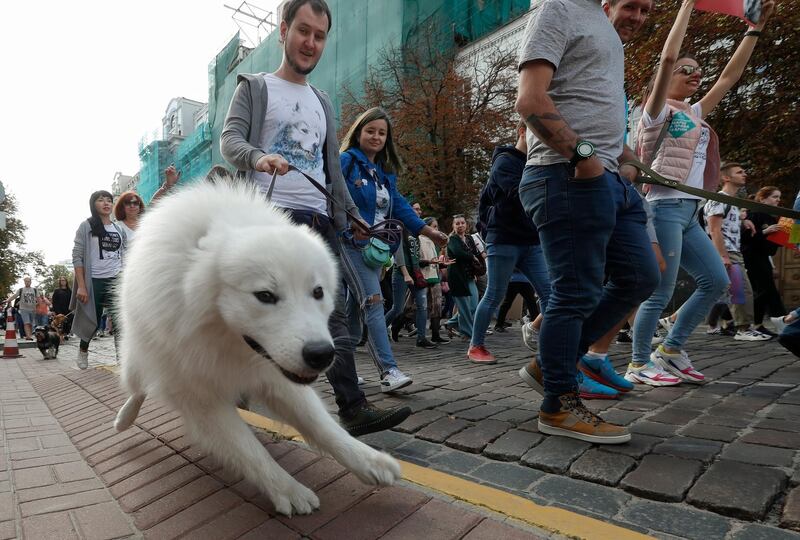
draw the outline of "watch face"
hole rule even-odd
[[[576,153],[580,156],[584,158],[590,157],[594,152],[594,146],[590,142],[586,141],[580,141],[576,148]]]

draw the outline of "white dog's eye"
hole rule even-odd
[[[259,291],[252,294],[261,302],[267,304],[274,304],[278,302],[278,297],[272,293],[268,291]]]
[[[318,286],[313,290],[312,294],[314,299],[321,300],[324,296],[324,292],[322,287]]]

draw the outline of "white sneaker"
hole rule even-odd
[[[365,380],[363,377],[359,376],[357,376],[357,384],[360,386],[364,384],[365,384]]]
[[[669,317],[659,319],[659,324],[666,332],[670,331],[674,323],[671,321]]]
[[[624,377],[629,382],[654,386],[672,386],[680,383],[681,379],[671,375],[664,370],[661,366],[654,364],[652,360],[641,366],[637,367],[630,364]]]
[[[705,376],[694,368],[686,352],[682,350],[678,353],[671,354],[666,352],[661,345],[651,355],[651,362],[679,378],[688,382],[701,383],[705,381]]]
[[[656,331],[651,339],[651,346],[655,346],[660,344],[664,342],[665,337],[661,335],[658,331]]]
[[[84,370],[88,368],[88,351],[83,351],[79,349],[76,364],[79,369]]]
[[[781,334],[787,325],[788,324],[784,321],[784,317],[769,317],[776,330],[776,333]]]
[[[706,330],[706,334],[709,335],[721,335],[722,331],[720,327],[712,327],[714,328],[709,328]]]
[[[397,368],[390,368],[381,380],[381,392],[391,392],[412,384],[413,380]]]
[[[771,339],[771,336],[766,335],[751,329],[746,330],[738,330],[734,336],[734,340],[745,341],[765,341]]]
[[[533,323],[532,322],[522,325],[522,335],[524,344],[532,351],[536,351],[538,347],[539,332],[533,327]]]

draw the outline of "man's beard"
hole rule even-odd
[[[318,62],[318,61],[313,64],[309,68],[303,69],[293,60],[292,55],[287,52],[286,56],[287,64],[297,73],[301,75],[306,76],[310,74],[315,68]]]

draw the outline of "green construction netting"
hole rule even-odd
[[[340,109],[345,87],[359,95],[370,65],[375,64],[385,49],[414,44],[422,35],[432,35],[435,45],[446,49],[464,45],[482,37],[528,11],[530,0],[329,0],[334,22],[322,60],[310,77],[310,82],[330,95],[337,113]],[[239,73],[256,73],[276,70],[280,63],[283,51],[278,42],[279,32],[274,31],[258,46],[249,52],[241,48],[238,34],[223,48],[209,64],[209,105],[208,124],[204,124],[175,150],[161,140],[140,148],[141,163],[139,193],[148,202],[163,179],[163,168],[174,162],[182,173],[182,183],[205,175],[212,164],[225,164],[219,152],[219,139],[229,104],[236,86],[236,78]]]
[[[421,32],[434,32],[439,46],[446,48],[463,45],[480,38],[527,12],[530,4],[529,0],[329,0],[333,18],[333,24],[322,60],[310,77],[310,82],[331,95],[336,111],[340,110],[344,87],[349,88],[356,93],[360,92],[370,65],[375,63],[383,50],[412,43]],[[231,41],[209,65],[209,122],[211,130],[212,163],[225,163],[219,152],[219,138],[226,113],[236,85],[236,74],[273,71],[279,66],[282,54],[277,31],[271,34],[228,74],[223,76],[238,50],[238,37]]]

